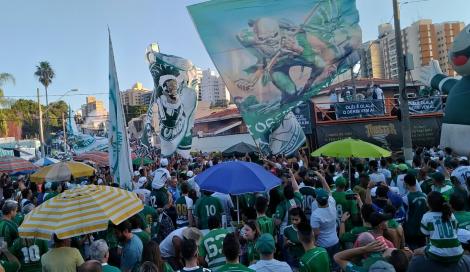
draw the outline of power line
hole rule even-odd
[[[61,95],[49,94],[48,97],[61,97],[78,96],[88,96],[101,95],[110,94],[108,93],[102,93],[96,92],[98,93],[87,93],[73,94]],[[30,96],[25,95],[23,96],[2,96],[5,98],[37,98],[37,95],[28,95]],[[38,97],[46,97],[46,95],[41,95]]]

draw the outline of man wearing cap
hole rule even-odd
[[[196,244],[198,244],[203,235],[199,229],[192,227],[185,227],[174,230],[160,243],[160,248],[161,256],[165,261],[171,265],[173,269],[177,270],[183,267],[183,265],[181,262],[181,253],[183,241],[186,239],[192,239],[196,241]]]
[[[150,200],[152,206],[156,209],[162,210],[169,207],[166,206],[169,204],[169,199],[171,196],[165,187],[166,182],[170,177],[170,173],[166,168],[168,165],[168,161],[165,157],[160,160],[160,167],[154,172],[154,176],[153,180],[151,184],[151,188],[152,188]]]
[[[317,195],[316,200],[312,205],[312,212],[310,220],[310,224],[315,235],[316,245],[325,248],[327,251],[334,270],[338,266],[332,260],[334,255],[339,249],[340,245],[338,236],[336,231],[337,227],[337,217],[336,202],[332,196],[328,185],[325,179],[321,174],[317,175],[321,182],[323,188],[317,190]]]
[[[346,192],[345,189],[348,183],[346,179],[342,175],[335,180],[335,184],[336,190],[331,193],[336,203],[337,215],[337,221],[342,223],[341,218],[344,213],[348,213],[352,216],[345,222],[345,231],[349,231],[352,227],[352,221],[358,219],[359,212],[358,211],[357,204],[356,200],[348,199],[347,194],[355,194],[352,192]]]
[[[255,246],[256,250],[260,253],[260,260],[248,268],[261,272],[270,272],[274,271],[281,272],[293,272],[289,265],[285,262],[277,261],[279,260],[274,259],[275,245],[274,237],[270,234],[265,233],[260,236],[257,241]]]
[[[431,175],[432,181],[433,181],[433,185],[431,186],[431,190],[439,192],[443,195],[445,200],[449,201],[451,195],[454,191],[454,189],[452,185],[449,180],[446,179],[444,175],[440,172],[435,172],[435,173]]]

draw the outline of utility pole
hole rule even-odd
[[[40,102],[39,88],[37,88],[37,98],[39,117],[39,124],[41,148],[41,157],[45,157],[45,153],[44,138],[43,125],[42,114],[42,110]]]
[[[63,111],[62,113],[62,123],[64,138],[64,151],[67,152],[67,139],[66,132],[65,119],[65,115]]]
[[[404,58],[402,45],[402,41],[400,21],[399,0],[393,0],[394,23],[397,60],[398,68],[399,83],[400,103],[400,108],[402,117],[401,123],[403,142],[403,150],[405,159],[408,163],[412,161],[412,149],[411,128],[409,111],[408,100],[406,89],[405,69],[404,64]]]

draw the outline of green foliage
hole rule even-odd
[[[53,69],[51,67],[48,61],[42,61],[36,66],[36,70],[34,74],[36,76],[37,76],[39,81],[46,89],[47,91],[48,86],[52,83],[52,79],[55,77],[55,73]]]

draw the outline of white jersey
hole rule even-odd
[[[459,180],[460,184],[466,188],[467,188],[466,184],[466,180],[469,179],[470,179],[470,166],[460,166],[458,167],[452,171],[451,176],[453,176],[457,178]]]

